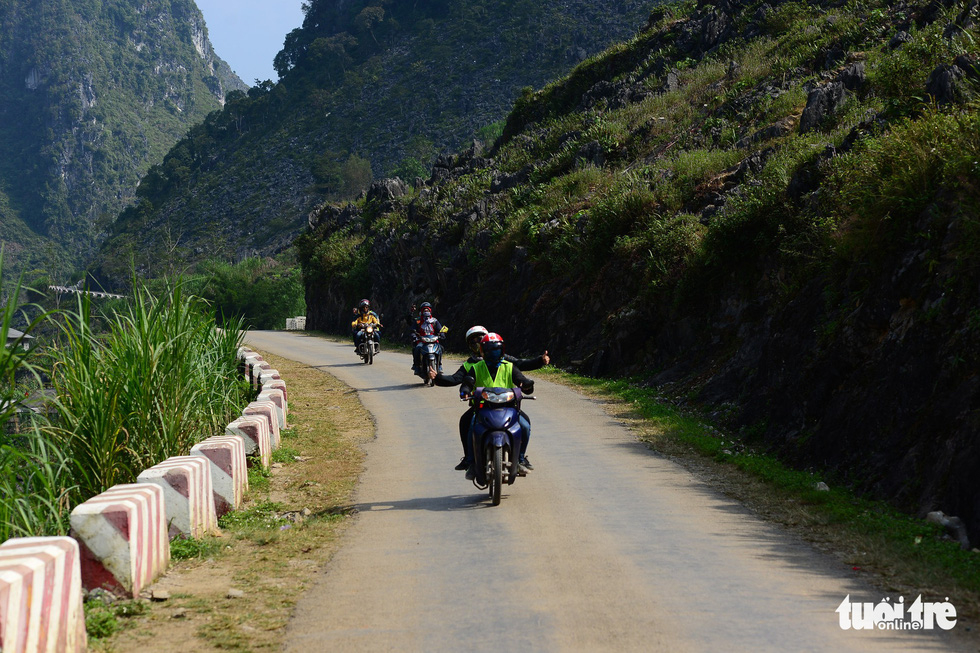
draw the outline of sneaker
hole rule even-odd
[[[470,467],[470,463],[464,456],[457,465],[453,468],[458,471],[465,470]]]
[[[476,473],[475,466],[471,466],[467,468],[465,475],[466,480],[470,480],[471,481],[476,479]]]
[[[532,465],[527,457],[523,457],[520,461],[520,466],[527,469],[528,470],[533,470],[534,466]]]

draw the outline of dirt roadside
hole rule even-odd
[[[157,595],[170,596],[164,601],[143,600],[136,611],[144,614],[118,619],[121,629],[111,637],[89,641],[94,651],[180,651],[184,653],[219,650],[257,651],[281,648],[282,631],[290,617],[297,599],[338,548],[340,537],[352,518],[347,510],[363,460],[360,444],[374,436],[374,424],[350,388],[321,370],[263,353],[266,359],[281,372],[289,390],[289,429],[284,435],[282,448],[275,454],[272,472],[266,475],[250,471],[250,490],[240,512],[222,520],[222,537],[200,543],[200,556],[174,561],[168,573],[150,588]]]

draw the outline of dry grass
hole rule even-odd
[[[156,583],[153,589],[170,591],[170,600],[152,603],[147,614],[123,621],[123,630],[110,639],[97,642],[93,649],[112,651],[151,651],[263,650],[278,649],[294,604],[339,547],[339,539],[351,519],[346,512],[364,459],[360,445],[375,435],[373,422],[349,387],[321,371],[279,357],[263,354],[287,381],[290,403],[290,429],[283,438],[283,449],[295,451],[300,460],[278,463],[267,476],[251,472],[252,487],[245,504],[233,519],[223,519],[223,533],[208,557],[175,562],[167,576]],[[243,598],[227,598],[230,588],[243,591]],[[304,508],[311,514],[303,518]]]

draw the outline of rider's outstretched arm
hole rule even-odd
[[[453,375],[437,374],[434,381],[437,386],[446,387],[454,387],[460,385],[464,380],[468,374],[464,366],[461,366]]]
[[[525,359],[518,359],[515,357],[509,355],[505,355],[505,360],[512,363],[515,368],[522,371],[531,371],[539,369],[546,365],[543,355],[537,357]]]
[[[512,379],[516,386],[521,387],[524,392],[529,394],[533,393],[534,383],[531,379],[525,376],[520,370],[515,367],[512,371]]]

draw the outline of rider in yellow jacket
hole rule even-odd
[[[362,299],[359,303],[357,309],[357,315],[351,324],[353,340],[356,352],[365,335],[364,329],[369,324],[376,324],[375,337],[380,337],[380,329],[382,326],[378,317],[374,312],[370,310],[370,302],[366,299]]]

